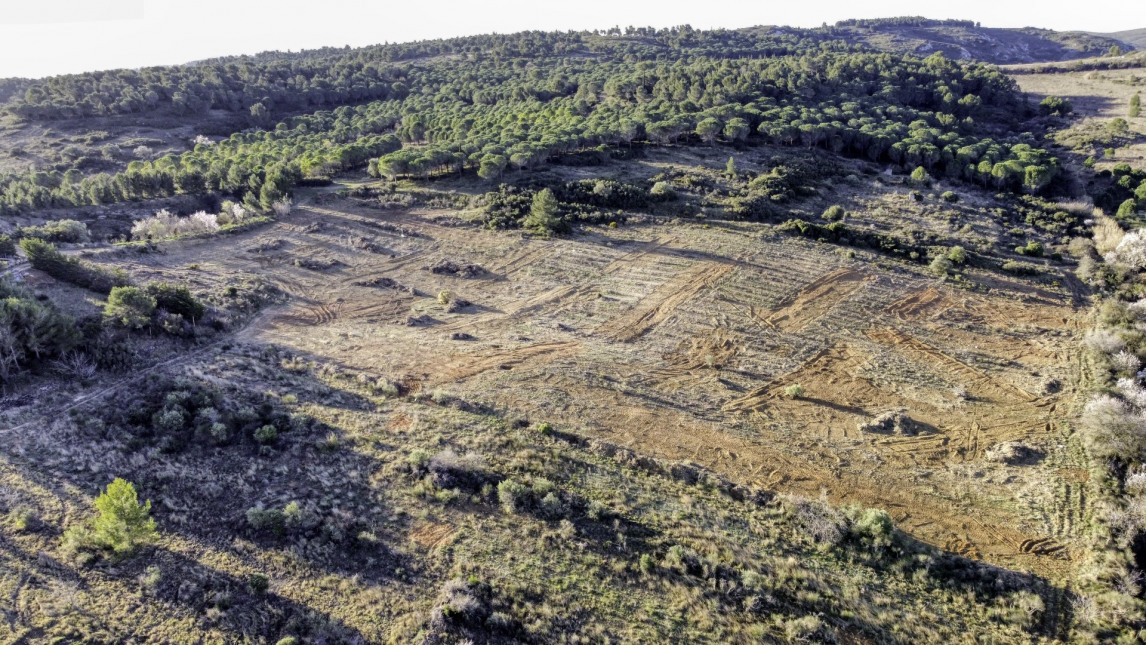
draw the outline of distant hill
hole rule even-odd
[[[918,17],[842,21],[823,29],[854,44],[863,44],[884,51],[925,55],[938,51],[952,59],[970,59],[999,64],[1011,64],[1060,61],[1096,56],[1105,53],[1115,44],[1127,50],[1133,42],[1116,34],[1096,34],[1084,32],[1058,32],[1051,30],[1032,28],[1011,29],[982,27],[978,22],[966,20],[934,20]],[[1122,34],[1137,34],[1139,39],[1136,47],[1146,46],[1146,29]]]
[[[1128,30],[1106,34],[1095,34],[1095,35],[1113,38],[1134,46],[1137,49],[1146,48],[1146,28]]]

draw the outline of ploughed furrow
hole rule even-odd
[[[622,342],[629,342],[642,336],[672,316],[676,309],[705,289],[711,287],[734,268],[730,265],[712,262],[704,262],[696,265],[680,273],[674,278],[663,284],[647,297],[638,302],[635,307],[618,318],[607,322],[597,329],[595,333]]]
[[[1038,398],[1013,385],[999,381],[926,343],[912,336],[891,328],[867,332],[868,337],[876,342],[911,355],[922,364],[927,365],[940,366],[961,377],[967,386],[1027,402],[1033,402]]]
[[[795,332],[827,313],[834,307],[860,289],[872,277],[863,272],[852,268],[841,268],[818,278],[788,298],[784,300],[768,315],[758,314],[765,325],[776,330],[788,332]]]

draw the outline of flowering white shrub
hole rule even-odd
[[[149,218],[137,221],[132,228],[132,237],[137,240],[157,240],[191,235],[212,233],[219,230],[220,224],[216,215],[200,211],[186,217],[180,217],[164,209]]]
[[[1146,298],[1127,305],[1127,311],[1130,316],[1139,321],[1146,321]]]
[[[1108,395],[1098,395],[1087,404],[1080,419],[1082,425],[1086,431],[1092,455],[1097,458],[1105,458],[1115,456],[1138,458],[1146,446],[1146,411],[1130,403]]]
[[[1106,254],[1105,258],[1108,263],[1122,263],[1136,269],[1146,268],[1146,230],[1139,229],[1127,233],[1113,250]]]
[[[1141,361],[1137,356],[1127,351],[1123,350],[1111,356],[1111,364],[1114,370],[1119,373],[1137,373],[1141,367]]]
[[[292,200],[288,197],[283,199],[272,204],[272,210],[277,217],[284,217],[290,214],[292,209]]]
[[[1113,355],[1126,349],[1125,342],[1114,332],[1107,330],[1093,330],[1086,335],[1083,341],[1084,345],[1091,350]]]

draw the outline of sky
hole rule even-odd
[[[931,4],[913,0],[824,1],[730,0],[467,0],[307,0],[5,0],[0,7],[0,77],[40,77],[65,73],[174,64],[218,56],[345,45],[355,46],[490,33],[509,33],[524,30],[578,30],[632,25],[662,27],[689,24],[696,28],[735,28],[760,25],[811,27],[844,19],[915,15],[976,20],[989,27],[1024,27],[1110,32],[1146,27],[1146,12],[1142,0],[1104,0],[1097,12],[1090,3],[1045,0],[1035,3],[1006,0],[967,0]]]

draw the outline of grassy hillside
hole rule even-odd
[[[882,20],[863,20],[843,21],[828,30],[833,36],[884,51],[925,56],[939,51],[952,59],[975,60],[999,64],[1013,64],[1070,60],[1104,54],[1117,45],[1124,49],[1131,43],[1115,34],[1094,34],[1083,32],[1060,32],[1034,28],[1010,29],[985,27],[974,21],[949,20],[942,21],[919,18],[894,18]]]

